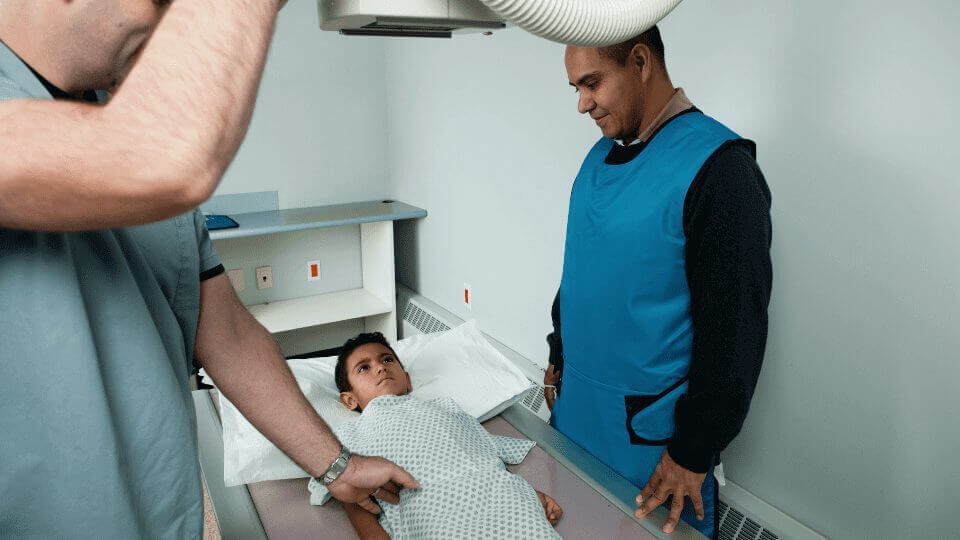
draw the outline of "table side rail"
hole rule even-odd
[[[244,485],[228,487],[224,484],[223,473],[224,469],[222,428],[209,391],[205,390],[197,390],[192,392],[197,418],[198,446],[201,470],[222,538],[244,540],[266,540],[267,538],[257,512],[247,489]]]
[[[505,410],[501,416],[522,434],[535,442],[550,456],[587,484],[608,501],[636,521],[647,531],[658,538],[677,540],[704,540],[705,536],[687,523],[680,521],[671,535],[666,535],[661,529],[668,516],[668,511],[662,507],[658,508],[643,520],[637,520],[633,514],[635,507],[635,497],[639,491],[634,485],[518,403]]]

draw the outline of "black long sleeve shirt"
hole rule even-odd
[[[771,242],[770,191],[753,156],[752,143],[740,141],[724,144],[708,159],[691,184],[684,202],[683,225],[686,238],[685,259],[693,325],[693,340],[688,392],[678,400],[675,412],[676,433],[667,448],[672,459],[686,469],[701,473],[707,472],[719,454],[740,431],[748,410],[761,368],[768,329],[767,308],[771,292],[772,268],[769,252]],[[553,331],[547,338],[550,349],[549,361],[562,372],[563,354],[559,291],[552,307]],[[622,162],[635,156],[642,148],[614,146],[607,162]]]

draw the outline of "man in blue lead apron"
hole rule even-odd
[[[625,43],[603,48],[567,47],[565,57],[569,81],[579,94],[579,111],[593,118],[603,135],[586,156],[571,192],[562,281],[553,308],[554,331],[548,338],[551,352],[545,383],[558,385],[558,395],[548,392],[553,426],[638,486],[638,518],[664,504],[671,510],[663,532],[671,533],[681,518],[709,537],[715,534],[717,487],[711,473],[722,451],[741,428],[759,375],[767,333],[767,310],[771,285],[769,191],[755,160],[755,146],[696,108],[669,79],[660,32],[656,27]]]

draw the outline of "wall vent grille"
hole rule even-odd
[[[527,391],[521,402],[522,404],[532,411],[538,411],[545,400],[544,389],[542,386],[536,385]]]
[[[764,528],[759,524],[753,520],[747,517],[741,512],[726,504],[722,501],[718,501],[718,510],[720,514],[718,537],[721,540],[779,540],[779,536]]]
[[[407,302],[404,311],[403,319],[425,334],[449,330],[451,327],[445,324],[429,313],[425,311],[413,302]]]

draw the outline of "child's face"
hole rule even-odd
[[[340,393],[340,400],[347,407],[352,410],[358,407],[362,409],[374,398],[384,395],[403,395],[410,392],[412,387],[409,376],[403,369],[392,351],[387,347],[378,343],[369,343],[356,348],[348,357],[345,363],[347,380],[352,390]]]

